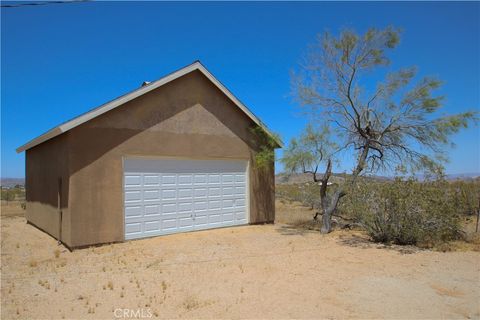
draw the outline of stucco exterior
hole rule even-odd
[[[193,71],[74,128],[26,151],[27,220],[58,239],[61,231],[61,241],[71,248],[104,243],[124,241],[123,178],[123,160],[127,157],[174,157],[194,159],[240,159],[249,161],[249,189],[250,223],[264,223],[273,222],[275,217],[274,198],[274,168],[256,168],[254,158],[260,144],[251,131],[254,122],[200,72]],[[58,195],[59,178],[61,178],[61,191]],[[62,215],[60,229],[60,211]]]

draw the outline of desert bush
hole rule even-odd
[[[11,201],[15,200],[15,194],[14,190],[6,189],[2,189],[1,192],[1,200],[4,200],[8,202]]]
[[[480,203],[480,182],[478,179],[471,181],[455,181],[450,183],[448,187],[452,198],[454,199],[455,205],[458,209],[459,213],[466,215],[474,215],[478,212]]]
[[[301,203],[305,206],[312,208],[319,208],[319,194],[320,186],[316,183],[311,182],[307,183],[276,185],[276,196],[283,199],[290,201],[297,201]]]
[[[445,180],[427,181],[418,181],[414,179],[403,180],[399,179],[382,181],[371,179],[359,179],[357,183],[348,190],[347,196],[343,198],[337,210],[337,215],[351,219],[364,228],[374,241],[429,246],[461,237],[461,230],[460,217],[474,214],[479,210],[480,180],[450,182]],[[281,185],[277,186],[278,196],[289,201],[299,201],[306,206],[319,209],[319,186],[312,183],[307,184]],[[331,185],[329,192],[334,193],[337,186]]]
[[[346,201],[346,207],[356,207],[350,213],[359,222],[374,241],[392,243],[404,245],[415,245],[430,246],[434,244],[459,238],[461,234],[460,213],[456,205],[455,197],[446,181],[422,182],[411,179],[405,181],[398,179],[390,182],[362,184],[355,191],[350,194],[349,201]]]
[[[20,200],[24,200],[25,198],[25,189],[18,187],[20,186],[16,186],[13,188],[8,189],[4,188],[1,188],[1,200],[8,201]]]

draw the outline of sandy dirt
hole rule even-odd
[[[124,309],[131,316],[170,318],[283,318],[370,318],[434,319],[480,318],[480,253],[471,251],[443,253],[406,247],[387,247],[371,243],[359,232],[337,231],[325,236],[315,232],[287,225],[288,221],[311,217],[310,213],[301,207],[279,203],[277,217],[283,224],[237,227],[159,237],[85,249],[70,252],[49,236],[30,225],[20,216],[3,216],[1,222],[1,319],[91,318],[110,319],[121,318]]]

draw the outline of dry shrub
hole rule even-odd
[[[462,217],[472,217],[479,209],[480,179],[469,181],[453,181],[440,180],[423,182],[412,179],[403,180],[399,179],[382,181],[370,178],[359,178],[356,184],[348,190],[347,196],[340,201],[336,214],[354,221],[347,220],[348,224],[361,226],[370,236],[372,240],[379,242],[392,243],[404,245],[416,245],[424,247],[439,247],[441,243],[464,238],[460,221]],[[277,197],[289,201],[299,201],[306,207],[319,209],[319,186],[312,183],[276,185]],[[290,224],[296,227],[314,230],[318,230],[321,225],[315,222],[298,219]],[[330,195],[340,186],[333,184],[327,191]],[[446,250],[446,246],[442,244],[442,250]]]
[[[196,297],[190,295],[185,299],[183,303],[183,307],[188,311],[199,308],[200,307],[200,303]]]
[[[371,238],[376,242],[393,243],[401,245],[415,245],[431,247],[444,242],[461,238],[460,214],[448,186],[448,182],[443,181],[427,182],[422,183],[412,179],[404,181],[397,178],[394,182],[382,183],[371,183],[367,186],[360,186],[351,192],[349,199],[356,206],[355,211],[351,213],[365,229]]]

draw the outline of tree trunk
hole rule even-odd
[[[328,181],[331,175],[332,166],[331,159],[328,159],[326,170],[321,181],[320,196],[322,211],[322,222],[321,233],[325,234],[331,232],[332,228],[331,223],[332,216],[336,209],[339,201],[346,193],[341,189],[336,192],[329,203],[327,195]],[[316,221],[317,213],[314,218]]]
[[[331,159],[328,159],[327,165],[325,173],[321,181],[320,196],[322,211],[322,222],[321,233],[325,234],[330,233],[332,229],[331,224],[332,216],[336,210],[340,199],[347,194],[344,189],[340,189],[336,191],[329,204],[327,195],[328,181],[331,175],[332,171],[332,166]],[[355,184],[357,178],[364,169],[366,161],[369,151],[369,144],[367,143],[364,147],[358,159],[357,165],[352,174],[353,178],[351,182],[352,185]],[[314,220],[316,220],[318,215],[318,211],[314,217]]]
[[[363,149],[359,156],[358,160],[357,161],[357,165],[353,171],[352,174],[351,186],[355,184],[356,180],[360,174],[364,169],[366,164],[366,161],[370,148],[368,141],[363,147]]]
[[[341,189],[337,191],[336,191],[332,199],[330,204],[327,207],[323,208],[322,222],[321,233],[325,234],[331,232],[331,219],[333,214],[336,210],[340,199],[347,194],[346,193],[346,192]]]

